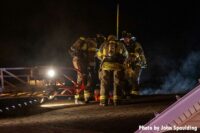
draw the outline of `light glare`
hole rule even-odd
[[[52,69],[48,70],[48,73],[47,73],[50,78],[54,77],[55,75],[55,71]]]

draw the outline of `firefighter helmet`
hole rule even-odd
[[[128,31],[123,31],[122,33],[122,37],[125,38],[126,37],[131,38],[132,36],[132,34],[127,32]]]
[[[109,35],[107,39],[109,41],[113,41],[117,40],[116,36],[112,35]]]

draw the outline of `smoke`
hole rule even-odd
[[[193,52],[189,54],[189,55],[182,63],[178,70],[172,70],[165,78],[164,76],[164,81],[160,88],[155,89],[151,88],[148,88],[142,89],[140,93],[143,95],[160,94],[168,94],[179,93],[183,93],[188,91],[192,89],[197,84],[198,80],[200,77],[200,73],[199,69],[200,63],[200,52]]]

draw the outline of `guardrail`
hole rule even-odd
[[[35,67],[24,67],[4,68],[0,68],[0,93],[20,91],[20,89],[23,91],[25,91],[33,89],[40,89],[40,90],[46,86],[47,85],[60,83],[62,82],[59,82],[60,79],[65,82],[67,80],[66,79],[70,81],[75,85],[73,86],[77,86],[77,84],[75,80],[71,78],[75,78],[75,73],[79,70],[77,70],[73,68],[58,67],[44,66],[37,66]],[[52,70],[52,69],[56,72],[56,76],[54,77],[48,77],[47,72],[48,74],[48,70]],[[69,76],[70,73],[74,75]]]
[[[3,92],[8,86],[15,89],[17,88],[16,84],[12,83],[12,81],[16,83],[17,81],[17,84],[20,84],[25,86],[29,88],[29,83],[31,75],[31,72],[32,68],[24,67],[19,67],[15,68],[0,68],[0,81],[1,79],[0,86],[1,84],[0,88],[0,92]],[[24,74],[21,74],[22,73]]]

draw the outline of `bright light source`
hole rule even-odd
[[[47,108],[56,107],[60,107],[65,106],[74,105],[74,103],[63,103],[57,104],[53,103],[55,104],[43,104],[39,106],[42,107]]]
[[[49,69],[51,70],[48,70],[47,75],[51,78],[53,78],[55,75],[55,71],[53,69]]]

